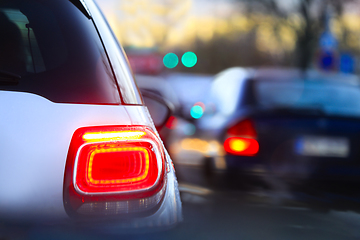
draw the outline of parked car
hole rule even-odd
[[[310,181],[317,183],[329,181],[353,183],[360,181],[360,154],[358,146],[360,142],[360,82],[358,77],[353,75],[323,73],[315,71],[302,72],[294,69],[257,69],[231,68],[220,73],[216,76],[211,88],[209,102],[215,105],[215,111],[207,114],[199,120],[197,137],[208,142],[217,142],[220,147],[213,151],[209,147],[204,165],[207,173],[224,172],[231,175],[236,176],[272,176],[291,185],[311,187],[316,185],[305,185]]]
[[[0,217],[3,223],[8,219],[19,221],[31,221],[66,220],[70,217],[78,219],[100,219],[104,217],[111,216],[118,220],[115,227],[169,227],[181,220],[181,204],[172,162],[164,147],[136,85],[122,48],[115,39],[104,18],[94,2],[90,0],[2,0],[0,4],[0,103],[0,146]],[[168,107],[162,106],[164,112],[155,114],[158,124],[163,124],[168,116]],[[158,110],[163,103],[150,98]]]

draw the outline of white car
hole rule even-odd
[[[81,218],[89,218],[103,216],[117,216],[123,226],[171,226],[181,220],[181,205],[174,168],[135,83],[125,55],[98,8],[92,0],[1,0],[0,5],[0,138],[0,219],[31,220],[66,219],[70,217]],[[157,119],[156,122],[163,123],[165,119]],[[165,112],[162,118],[166,118]]]

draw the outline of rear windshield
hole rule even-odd
[[[338,82],[315,80],[303,80],[290,81],[255,81],[255,95],[258,105],[262,107],[277,108],[277,107],[294,108],[305,108],[322,110],[324,112],[328,114],[335,115],[360,116],[360,87],[357,85],[346,84]]]
[[[0,0],[0,90],[17,91],[33,93],[40,95],[54,102],[69,103],[108,104],[120,104],[120,98],[116,82],[114,78],[103,47],[93,23],[78,9],[68,0]]]

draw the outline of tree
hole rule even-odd
[[[116,21],[117,19],[117,25],[115,28],[122,30],[118,31],[122,36],[117,36],[124,41],[124,45],[133,45],[136,47],[142,47],[146,48],[161,47],[165,46],[172,29],[176,27],[177,23],[186,16],[191,7],[191,0],[134,0],[130,1],[118,1]]]
[[[296,47],[295,52],[296,59],[295,65],[304,70],[308,68],[312,61],[315,52],[318,46],[320,35],[325,31],[325,19],[330,10],[328,9],[332,9],[333,17],[342,17],[344,5],[357,0],[297,0],[293,1],[269,0],[237,0],[244,5],[248,15],[263,13],[262,14],[271,16],[275,18],[273,29],[276,36],[278,36],[280,27],[285,25],[293,30],[296,35]],[[293,17],[298,17],[298,21],[292,21]]]

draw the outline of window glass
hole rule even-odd
[[[136,84],[125,53],[122,48],[117,41],[111,29],[102,14],[98,11],[90,11],[92,12],[92,16],[97,26],[104,44],[107,50],[107,53],[110,59],[118,84],[121,94],[122,100],[124,104],[143,104],[143,102],[140,93]],[[92,10],[96,9],[98,7],[91,1],[88,2],[88,7]]]
[[[214,81],[211,90],[211,97],[216,105],[217,111],[225,115],[229,115],[235,111],[239,101],[240,97],[241,90],[241,86],[242,86],[246,75],[244,70],[236,68],[234,68],[225,71],[219,74]]]
[[[263,107],[281,107],[304,108],[315,108],[324,111],[325,113],[339,115],[347,115],[360,116],[360,86],[347,84],[317,80],[303,80],[299,79],[294,81],[258,81],[256,84],[255,94],[259,105]]]
[[[1,0],[0,5],[0,51],[0,69],[1,79],[0,90],[20,91],[38,94],[54,102],[69,103],[108,104],[120,104],[120,98],[116,82],[98,34],[92,22],[84,15],[69,1],[54,0],[50,1],[40,0]],[[18,83],[8,81],[6,74],[18,75]]]

